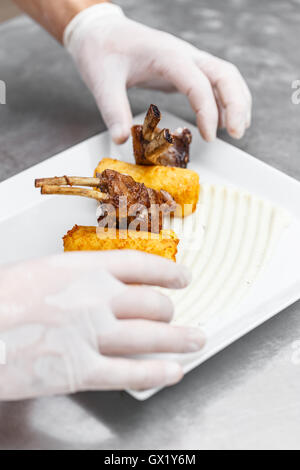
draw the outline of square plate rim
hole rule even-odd
[[[281,312],[283,310],[299,300],[300,295],[296,292],[291,294],[287,292],[285,297],[281,300],[280,305],[272,308],[264,315],[252,324],[245,327],[239,327],[233,338],[224,341],[219,346],[215,346],[212,352],[207,355],[203,354],[203,358],[198,362],[196,358],[186,369],[186,373],[195,368],[239,339]],[[88,145],[95,141],[100,137],[108,136],[109,131],[103,131],[61,151],[30,167],[4,180],[0,184],[0,193],[12,190],[16,191],[16,185],[25,178],[37,170],[42,169],[55,159],[62,158],[68,154],[72,150],[77,150],[82,146]],[[221,139],[216,139],[231,150],[240,154],[240,156],[249,162],[253,162],[262,168],[266,169],[269,173],[281,178],[287,184],[291,184],[296,188],[300,196],[300,181],[293,177],[239,148]],[[161,389],[153,389],[145,391],[128,391],[131,396],[140,401],[144,401]],[[197,131],[197,127],[192,123],[186,121],[175,114],[162,110],[165,120],[176,118],[181,121],[184,125],[188,125]],[[23,199],[24,207],[19,207],[19,213],[38,203],[40,199],[37,191],[37,197],[34,197],[32,203],[27,206]],[[133,118],[135,122],[144,117],[144,113],[140,113]],[[10,216],[6,216],[2,219],[0,213],[0,223],[4,220],[8,220]],[[295,218],[299,220],[299,215],[294,213]],[[13,217],[17,214],[14,214],[10,217]]]

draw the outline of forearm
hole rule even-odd
[[[64,31],[69,22],[81,11],[91,6],[102,3],[109,3],[111,0],[33,0],[13,0],[18,6],[40,24],[59,41],[62,42],[63,34]]]

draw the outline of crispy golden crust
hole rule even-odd
[[[160,256],[176,261],[177,248],[179,240],[174,232],[170,230],[162,230],[159,235],[147,232],[125,231],[119,230],[107,229],[104,231],[95,227],[85,227],[76,225],[63,237],[65,252],[74,251],[93,251],[130,249],[142,251]]]
[[[200,191],[199,176],[196,172],[186,169],[172,167],[158,166],[145,166],[132,164],[108,158],[103,158],[96,169],[95,173],[101,173],[107,169],[112,169],[124,174],[126,174],[134,178],[134,180],[156,190],[164,190],[170,193],[174,199],[181,208],[176,213],[177,216],[184,216],[189,215],[196,210],[197,203],[199,198]]]

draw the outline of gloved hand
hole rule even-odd
[[[171,352],[183,353],[199,350],[204,344],[203,334],[197,329],[173,326],[168,324],[172,317],[173,307],[169,299],[146,285],[157,285],[170,288],[183,288],[189,283],[188,275],[185,269],[168,260],[136,251],[115,251],[91,253],[74,253],[36,260],[0,269],[0,340],[6,344],[6,365],[0,365],[0,400],[16,400],[46,395],[71,393],[84,390],[130,389],[142,389],[173,384],[180,380],[183,374],[180,365],[174,362],[155,360],[140,360],[121,357],[138,353]],[[135,283],[143,284],[143,286],[129,285]]]
[[[64,34],[64,44],[72,55],[85,82],[92,92],[115,143],[123,143],[129,136],[132,123],[132,117],[126,89],[135,86],[157,89],[169,92],[179,91],[187,96],[196,114],[198,127],[204,139],[210,141],[215,139],[218,126],[227,128],[230,135],[235,138],[241,138],[251,122],[251,96],[247,85],[236,67],[229,63],[200,50],[184,41],[164,32],[152,29],[127,18],[118,6],[105,3],[88,8],[77,15],[68,25]]]

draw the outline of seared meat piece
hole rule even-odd
[[[161,118],[160,112],[155,105],[151,105],[146,116],[143,126],[137,125],[132,127],[133,146],[136,163],[142,165],[157,165],[178,167],[182,168],[186,168],[189,161],[189,150],[192,139],[192,133],[186,128],[177,130],[174,134],[170,134],[168,129],[159,130],[157,126]]]
[[[114,170],[107,169],[101,173],[96,175],[99,180],[99,189],[104,193],[108,194],[112,203],[117,208],[119,204],[119,198],[125,196],[127,197],[127,203],[128,207],[138,202],[140,204],[148,207],[149,202],[149,198],[147,189],[145,185],[138,183],[131,177],[127,175],[124,175]]]
[[[164,191],[157,191],[146,187],[143,183],[138,183],[130,176],[121,174],[113,170],[108,169],[96,176],[99,178],[99,189],[108,195],[108,199],[100,203],[98,222],[100,226],[113,227],[121,229],[125,229],[132,228],[138,230],[159,233],[162,228],[163,215],[176,211],[176,204],[170,194]]]
[[[171,166],[175,167],[186,168],[189,162],[189,151],[190,145],[192,141],[192,135],[190,130],[186,128],[180,128],[172,135],[173,139],[173,144],[167,151],[160,155],[159,160],[161,165],[166,166]]]
[[[144,231],[159,233],[162,228],[163,216],[176,210],[177,204],[169,193],[165,191],[158,191],[147,187],[142,183],[136,182],[131,176],[119,173],[118,171],[107,169],[102,172],[97,174],[97,178],[71,177],[65,176],[61,177],[47,178],[39,179],[35,181],[35,186],[41,189],[42,194],[56,194],[78,196],[91,198],[96,200],[100,203],[98,211],[98,224],[103,227]],[[86,187],[90,187],[95,189],[86,189]],[[75,185],[80,186],[84,187],[75,187]]]
[[[157,130],[153,133],[154,137],[151,141],[147,141],[144,137],[143,132],[143,126],[137,125],[132,127],[132,133],[134,154],[135,158],[137,164],[142,165],[162,165],[161,160],[162,155],[167,153],[168,149],[173,145],[174,139],[166,128],[161,131]]]

